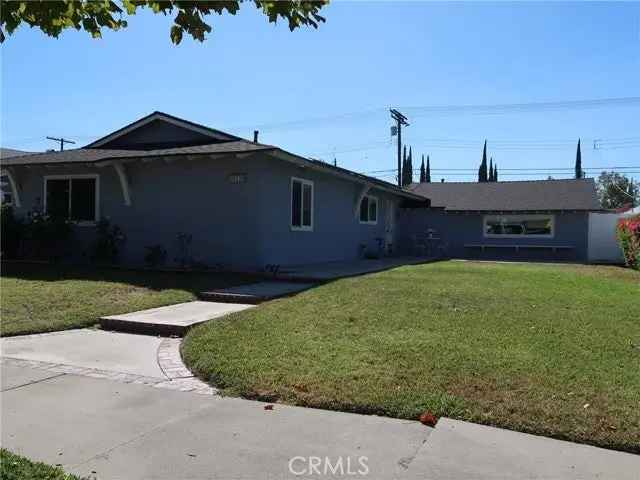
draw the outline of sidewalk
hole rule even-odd
[[[153,388],[147,385],[121,382],[16,366],[7,361],[2,364],[2,446],[33,459],[61,465],[70,472],[105,479],[232,479],[348,478],[393,479],[515,479],[546,478],[569,479],[638,479],[640,457],[632,455],[445,419],[441,419],[434,431],[418,422],[276,405],[270,410],[261,402]],[[310,463],[320,462],[317,471],[311,471]],[[331,474],[341,458],[342,468]],[[366,476],[359,460],[366,464]],[[324,475],[327,458],[330,467]],[[347,473],[347,461],[352,475]]]

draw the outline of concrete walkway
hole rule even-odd
[[[234,304],[200,301],[193,301],[178,304],[144,310],[121,315],[107,316],[100,318],[100,325],[106,329],[142,333],[169,336],[183,336],[189,328],[209,320],[222,317],[226,315],[253,307],[253,305],[245,304]]]
[[[217,302],[249,304],[257,304],[274,299],[293,295],[314,287],[313,283],[288,282],[280,281],[263,281],[257,283],[242,285],[204,292],[200,292],[200,297],[208,301]]]

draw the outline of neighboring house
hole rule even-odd
[[[411,248],[415,235],[430,229],[434,230],[433,236],[440,238],[449,256],[463,258],[492,258],[522,260],[557,260],[586,261],[588,257],[589,213],[601,210],[597,197],[594,179],[565,180],[519,181],[473,183],[428,183],[412,184],[408,190],[429,198],[432,208],[404,213],[400,220],[400,229],[403,233],[402,244],[406,248]]]
[[[0,175],[0,204],[5,205],[13,205],[13,197],[11,184],[9,179],[7,175]],[[7,158],[31,154],[32,152],[23,151],[9,148],[0,148],[0,162],[6,158]]]
[[[19,216],[35,209],[64,216],[76,224],[76,243],[72,249],[80,256],[88,257],[96,223],[103,218],[120,227],[126,236],[122,257],[123,262],[131,265],[142,264],[148,247],[159,246],[166,250],[169,264],[185,254],[185,244],[178,239],[181,234],[192,238],[187,254],[198,263],[242,269],[263,268],[268,265],[290,265],[353,259],[393,252],[397,249],[395,222],[398,209],[428,207],[428,201],[423,197],[386,182],[287,152],[277,147],[254,142],[162,113],[155,112],[82,148],[3,158],[2,167],[13,187],[13,206]]]

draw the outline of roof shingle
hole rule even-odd
[[[443,207],[451,211],[520,211],[569,210],[601,210],[597,197],[594,179],[583,179],[491,182],[475,183],[468,182],[450,183],[421,183],[409,185],[408,190],[431,199],[431,205],[435,207]]]

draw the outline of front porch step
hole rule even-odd
[[[201,292],[199,295],[200,299],[205,301],[238,304],[250,304],[255,305],[270,300],[293,295],[313,287],[316,284],[310,283],[274,281],[265,281],[252,284],[243,285],[210,291]]]

